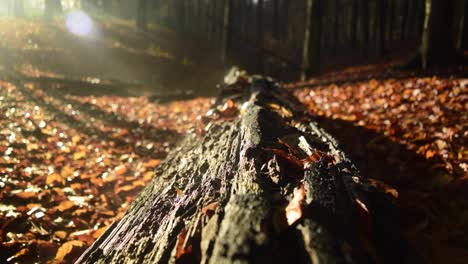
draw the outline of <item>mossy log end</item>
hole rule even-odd
[[[80,258],[76,263],[298,263],[398,263],[416,260],[401,235],[397,213],[391,196],[371,180],[360,177],[357,169],[339,148],[336,141],[316,124],[303,106],[289,93],[270,80],[258,77],[240,77],[233,83],[225,86],[214,108],[200,121],[204,126],[188,136],[155,172],[154,179],[135,200],[122,220],[112,225]]]

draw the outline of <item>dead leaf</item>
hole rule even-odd
[[[369,178],[368,181],[369,179],[370,184],[378,190],[386,194],[389,194],[396,199],[397,199],[399,195],[398,191],[394,188],[384,183],[384,182]]]
[[[98,238],[107,230],[109,226],[104,226],[106,227],[102,227],[98,229],[94,232],[92,236],[93,236],[94,239],[97,239]]]
[[[56,231],[55,233],[54,231],[54,236],[55,236],[60,239],[63,240],[67,237],[67,232],[63,231]]]
[[[154,159],[150,160],[146,163],[145,163],[144,167],[147,168],[153,168],[159,165],[161,161],[158,159]]]
[[[22,192],[18,192],[14,194],[16,197],[22,199],[27,200],[37,197],[38,193],[30,191],[26,192],[24,191],[20,191]]]
[[[206,206],[202,208],[202,212],[203,214],[208,216],[211,217],[215,212],[217,208],[219,203],[217,202],[213,202],[211,203]]]
[[[61,185],[65,184],[65,180],[61,175],[54,173],[49,175],[48,175],[46,179],[46,184],[48,185],[52,185],[56,184],[56,183]]]
[[[116,176],[120,176],[126,174],[128,171],[128,167],[125,165],[121,165],[115,168],[114,172]]]
[[[65,261],[69,263],[73,263],[84,251],[87,247],[85,243],[81,241],[74,240],[65,243],[59,248],[55,257],[56,260],[61,261]]]
[[[178,237],[177,244],[176,255],[176,259],[180,259],[183,256],[187,254],[191,254],[192,252],[192,246],[190,245],[185,245],[187,236],[187,232],[184,228],[180,233]]]
[[[431,150],[427,150],[429,151],[426,151],[426,155],[425,155],[427,159],[429,159],[435,156],[436,154],[436,152]]]
[[[302,218],[303,212],[302,208],[302,204],[305,198],[305,190],[304,185],[300,185],[302,186],[294,190],[293,198],[288,205],[285,210],[286,214],[286,218],[289,225],[293,225],[296,221]]]
[[[57,207],[57,208],[60,212],[64,212],[74,207],[75,205],[75,203],[69,200],[64,200],[66,201],[62,201]]]
[[[75,161],[78,160],[85,158],[87,154],[85,151],[78,151],[80,152],[75,152],[73,156],[73,158]]]

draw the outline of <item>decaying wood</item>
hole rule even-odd
[[[396,210],[392,201],[396,191],[374,181],[362,178],[352,163],[338,147],[337,142],[317,125],[297,100],[286,91],[267,79],[243,76],[228,80],[219,99],[210,112],[200,120],[200,126],[194,133],[190,134],[156,171],[153,180],[134,202],[122,220],[112,225],[81,257],[77,263],[280,263],[288,262],[313,263],[387,263],[402,262],[411,258],[410,251],[400,235]]]

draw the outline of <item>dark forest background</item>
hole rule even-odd
[[[299,75],[303,78],[338,67],[399,59],[413,66],[428,66],[439,63],[451,62],[462,54],[468,45],[468,29],[466,15],[468,7],[466,0],[304,0],[144,0],[133,1],[123,0],[90,0],[72,1],[46,0],[44,16],[46,19],[62,8],[61,4],[70,3],[94,14],[134,20],[140,30],[147,30],[149,24],[157,24],[165,26],[185,35],[191,41],[203,44],[213,50],[217,50],[221,61],[229,65],[238,65],[251,71],[272,75],[284,79],[296,80]],[[19,16],[23,16],[24,2],[15,0],[11,9]]]

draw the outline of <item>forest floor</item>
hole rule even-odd
[[[149,34],[136,31],[126,22],[98,22],[95,35],[83,38],[72,35],[59,23],[44,24],[39,22],[2,19],[0,26],[0,262],[71,262],[81,253],[114,221],[120,219],[134,197],[152,177],[154,169],[184,134],[196,129],[198,117],[207,111],[213,99],[209,97],[163,103],[153,98],[181,91],[195,90],[204,95],[214,95],[215,83],[222,80],[222,71],[207,59],[210,55],[194,45],[188,45],[168,30],[153,27]],[[322,76],[305,82],[286,85],[310,110],[321,125],[341,142],[343,148],[365,176],[382,180],[399,190],[398,204],[402,211],[402,225],[410,242],[428,263],[465,263],[468,259],[468,202],[464,197],[468,190],[468,151],[466,142],[468,118],[468,79],[464,78],[467,68],[446,69],[437,73],[389,72],[384,65],[356,67]]]
[[[340,142],[341,146],[365,177],[381,180],[397,189],[399,193],[397,203],[401,210],[402,227],[412,245],[427,263],[465,263],[468,259],[468,201],[465,196],[468,191],[468,78],[466,78],[467,66],[435,73],[418,73],[403,71],[397,71],[378,78],[380,67],[373,65],[370,70],[357,67],[330,74],[302,83],[289,84],[288,88],[309,108],[311,113],[316,116],[318,123]]]

